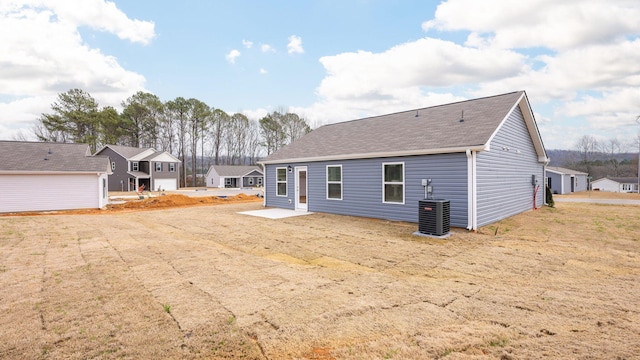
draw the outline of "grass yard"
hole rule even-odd
[[[640,349],[640,206],[556,203],[556,207],[527,212],[472,233],[457,228],[448,240],[415,237],[416,224],[319,214],[275,220],[245,216],[236,212],[262,208],[260,203],[250,202],[137,211],[0,217],[0,359],[174,358],[311,359],[523,359],[527,358],[636,359]]]

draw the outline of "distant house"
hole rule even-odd
[[[180,174],[179,170],[180,160],[167,152],[161,152],[151,148],[142,148],[112,145],[106,145],[96,152],[96,155],[107,156],[110,160],[110,164],[112,173],[109,177],[109,189],[113,191],[135,191],[144,184],[145,189],[154,191],[163,190],[177,190],[179,187],[179,182]]]
[[[553,194],[567,194],[575,192],[584,191],[588,191],[588,174],[583,172],[560,167],[547,166],[545,170],[547,183]]]
[[[414,222],[418,222],[418,201],[424,199],[427,188],[433,190],[433,198],[450,200],[450,226],[474,229],[542,205],[544,201],[544,167],[549,162],[528,100],[524,90],[495,96],[327,125],[320,127],[260,161],[265,167],[265,205],[301,211],[313,211]]]
[[[612,178],[605,177],[592,182],[591,186],[594,191],[621,192],[638,192],[638,178],[635,177],[617,178],[610,177]]]
[[[246,188],[263,186],[263,174],[261,170],[258,166],[223,165],[215,165],[210,167],[206,175],[206,187],[229,188]]]
[[[108,204],[108,191],[107,176],[110,171],[108,158],[91,156],[90,147],[86,144],[0,141],[0,213],[15,212],[61,210],[92,208],[101,208]]]

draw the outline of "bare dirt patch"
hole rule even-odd
[[[63,214],[55,216],[0,217],[0,344],[0,358],[14,359],[33,358],[234,358],[257,359],[301,358],[305,359],[542,358],[635,358],[640,349],[640,207],[565,203],[516,216],[471,234],[458,228],[448,240],[414,237],[415,224],[322,214],[274,220],[242,215],[236,212],[262,208],[258,202],[157,209],[153,211],[115,210],[94,214]]]
[[[258,202],[262,203],[263,199],[254,195],[240,194],[233,196],[213,196],[191,197],[179,194],[155,195],[152,196],[148,195],[143,195],[136,199],[128,199],[121,203],[108,204],[104,209],[88,209],[68,210],[37,212],[3,213],[0,216],[21,216],[44,215],[71,215],[84,214],[89,215],[106,214],[125,211],[139,211],[205,205],[215,205]]]

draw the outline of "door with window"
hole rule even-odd
[[[306,165],[301,167],[295,167],[295,210],[308,211],[307,200],[307,187],[308,183],[307,178],[307,169]]]

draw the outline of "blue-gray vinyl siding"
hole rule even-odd
[[[295,203],[295,170],[287,173],[287,197],[276,196],[276,168],[291,166],[293,170],[297,166],[307,166],[308,189],[307,196],[308,211],[322,212],[412,222],[418,222],[418,201],[424,199],[424,189],[421,179],[432,179],[433,198],[451,200],[451,226],[464,228],[468,225],[467,164],[467,159],[464,153],[386,158],[364,159],[286,164],[282,165],[266,165],[266,206],[294,209]],[[404,162],[404,189],[405,193],[404,204],[383,203],[383,164]],[[327,199],[326,165],[342,165],[342,200]]]
[[[575,192],[586,191],[588,190],[588,182],[587,175],[581,174],[576,174],[575,177],[575,186],[574,190]]]
[[[519,106],[515,108],[500,128],[490,143],[490,151],[478,152],[476,165],[477,207],[477,226],[480,227],[528,210],[532,210],[534,205],[534,193],[535,187],[532,183],[532,175],[536,176],[538,189],[535,206],[540,207],[544,202],[544,164],[539,161]]]
[[[551,172],[547,172],[546,174],[549,182],[550,182],[549,186],[552,193],[555,194],[563,194],[562,190],[562,186],[563,176],[564,175]]]

